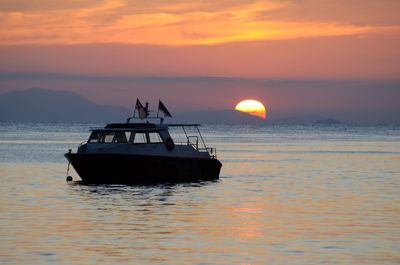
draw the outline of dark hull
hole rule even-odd
[[[186,182],[202,180],[211,180],[218,179],[222,164],[216,159],[204,159],[192,158],[170,157],[135,155],[113,154],[82,154],[66,153],[65,155],[81,178],[84,183],[111,183],[115,184],[120,183],[132,184],[139,183],[182,182]]]

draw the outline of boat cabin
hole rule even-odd
[[[89,139],[78,148],[78,153],[89,153],[118,152],[127,152],[131,153],[147,151],[160,154],[167,153],[177,155],[181,154],[196,153],[200,155],[206,155],[211,158],[216,158],[216,153],[215,148],[207,148],[198,127],[198,124],[171,124],[135,123],[119,123],[117,124],[109,124],[103,128],[94,128],[91,133]],[[182,142],[175,144],[168,131],[169,127],[182,127],[184,134],[186,138],[186,142]],[[194,127],[197,131],[197,135],[188,135],[185,127]],[[129,146],[129,150],[123,147]]]
[[[130,128],[124,129],[109,129],[97,129],[93,130],[89,138],[88,143],[103,143],[107,144],[116,143],[131,143],[135,144],[158,143],[164,143],[166,139],[170,138],[168,131],[165,129],[153,129],[139,130]]]

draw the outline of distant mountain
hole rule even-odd
[[[13,92],[0,95],[0,121],[18,121],[41,122],[94,122],[98,123],[115,122],[124,122],[126,118],[132,115],[132,110],[117,106],[110,106],[100,105],[90,101],[84,97],[74,93],[65,91],[57,91],[40,88],[34,88],[29,90]],[[236,123],[247,124],[313,124],[317,121],[321,121],[332,122],[321,115],[309,114],[297,114],[291,117],[291,113],[274,113],[270,115],[267,120],[245,113],[233,110],[220,110],[218,111],[202,111],[183,113],[172,113],[173,118],[165,121],[169,123],[177,122],[190,123],[219,123],[232,124]]]
[[[316,125],[328,125],[330,126],[335,125],[339,125],[343,124],[342,122],[336,119],[330,118],[327,119],[319,120],[314,123]]]
[[[295,113],[282,112],[278,113],[271,113],[269,116],[268,123],[273,124],[285,124],[290,125],[294,124],[299,125],[310,125],[315,123],[316,121],[325,119],[325,117],[321,115],[317,114],[309,113]]]
[[[35,88],[27,90],[8,93],[0,95],[0,121],[19,121],[42,122],[95,122],[124,121],[130,115],[132,115],[132,111],[122,107],[98,105],[81,96],[74,93],[63,91],[57,91],[39,88]]]
[[[259,117],[247,114],[243,112],[232,110],[222,110],[218,111],[203,111],[191,112],[179,114],[174,115],[174,122],[197,123],[222,123],[229,124],[236,123],[259,124],[265,123],[265,120]]]
[[[0,95],[0,121],[18,121],[41,122],[98,122],[102,123],[111,122],[124,122],[126,118],[132,115],[132,110],[121,107],[100,105],[90,101],[86,98],[74,93],[65,91],[57,91],[40,88],[33,88],[28,90],[8,93]],[[222,111],[198,112],[193,112],[181,114],[173,114],[173,119],[167,122],[207,123],[243,123],[258,124],[266,121],[262,119],[245,113],[232,110],[220,110]]]

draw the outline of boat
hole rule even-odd
[[[207,147],[199,128],[201,124],[163,124],[164,119],[160,117],[157,111],[157,117],[148,117],[148,102],[144,108],[137,99],[136,109],[139,114],[140,119],[146,119],[145,122],[132,123],[131,118],[139,118],[134,115],[124,123],[111,123],[102,128],[92,128],[89,138],[86,142],[80,144],[75,153],[70,150],[64,155],[69,160],[67,175],[71,164],[84,183],[95,184],[126,184],[186,182],[218,179],[222,165],[217,157],[215,148]],[[175,142],[170,135],[169,129],[179,127],[183,130],[185,142]],[[158,118],[160,123],[149,123],[150,118]],[[162,106],[161,110],[171,116],[160,100]],[[187,132],[196,132],[196,135],[192,135]],[[66,180],[73,180],[70,176]]]

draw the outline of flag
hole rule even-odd
[[[137,99],[135,109],[136,111],[137,109],[138,113],[140,119],[144,119],[147,118],[148,114],[148,112],[146,108],[140,103],[139,99]]]
[[[164,117],[172,117],[172,116],[165,106],[161,101],[162,100],[159,100],[159,104],[158,109],[160,111],[164,114]]]

